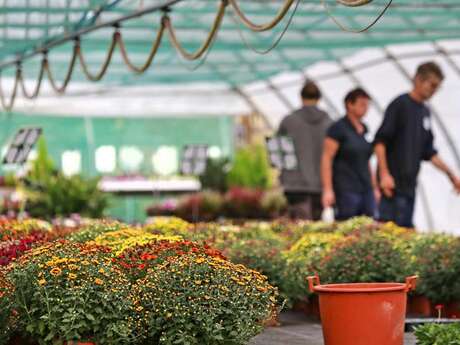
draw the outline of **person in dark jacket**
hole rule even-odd
[[[386,110],[383,122],[375,137],[374,149],[378,159],[378,167],[380,184],[383,194],[379,209],[379,217],[381,221],[392,221],[401,226],[413,227],[413,217],[417,178],[422,160],[430,161],[449,178],[456,191],[460,194],[460,180],[443,161],[438,154],[433,144],[434,138],[431,126],[431,118],[430,109],[424,104],[436,93],[444,78],[443,73],[439,66],[432,61],[419,66],[416,72],[412,91],[402,95],[393,100]]]
[[[373,152],[372,144],[365,137],[368,128],[362,121],[368,110],[370,97],[363,89],[358,88],[349,92],[344,99],[347,115],[333,123],[329,129],[325,138],[321,166],[321,174],[323,186],[323,194],[322,199],[323,207],[331,207],[335,205],[336,213],[336,219],[343,220],[362,215],[373,217],[375,212],[376,204],[374,192],[378,189],[371,170],[369,160]]]
[[[327,129],[332,121],[328,115],[317,107],[319,101],[321,97],[321,93],[317,85],[311,81],[307,81],[304,85],[301,91],[302,107],[284,118],[279,126],[278,135],[291,137],[297,154],[298,166],[297,170],[283,170],[280,177],[284,192],[289,204],[289,214],[293,218],[316,220],[320,219],[322,214],[321,197],[320,163],[322,151],[322,145]]]

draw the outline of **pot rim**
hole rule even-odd
[[[330,293],[367,293],[390,292],[405,292],[406,288],[406,284],[400,283],[349,283],[345,284],[332,284],[318,285],[314,287],[315,292]]]

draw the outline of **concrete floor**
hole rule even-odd
[[[319,322],[307,318],[302,313],[294,312],[286,312],[281,314],[281,326],[268,328],[261,334],[253,339],[250,343],[250,345],[324,345],[321,326]],[[416,345],[415,337],[409,333],[405,333],[405,345]]]

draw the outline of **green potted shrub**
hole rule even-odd
[[[54,164],[47,151],[46,144],[41,138],[38,145],[38,155],[32,164],[32,166],[24,182],[24,188],[26,196],[26,210],[31,216],[44,219],[49,219],[59,216],[69,216],[73,214],[78,214],[93,218],[97,218],[102,216],[108,204],[108,199],[105,193],[99,190],[99,178],[88,178],[78,175],[70,176],[66,176],[61,172],[55,169]]]
[[[270,188],[272,180],[270,172],[270,164],[269,164],[265,148],[261,145],[251,145],[238,149],[236,153],[227,176],[227,181],[228,187],[242,187],[260,189],[264,190]]]
[[[220,158],[218,159],[208,159],[204,173],[200,175],[199,179],[203,189],[212,190],[217,192],[224,193],[227,191],[227,177],[228,171],[230,167],[230,162],[228,158]]]

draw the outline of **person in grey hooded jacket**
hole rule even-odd
[[[303,219],[317,220],[321,218],[322,208],[321,198],[322,188],[320,174],[320,165],[322,153],[323,142],[327,131],[332,122],[328,114],[318,108],[317,105],[321,97],[321,93],[317,85],[311,81],[306,81],[301,91],[302,107],[284,118],[279,126],[278,135],[290,137],[293,141],[297,156],[298,166],[296,170],[282,170],[280,177],[280,181],[289,204],[289,213],[292,218]]]

